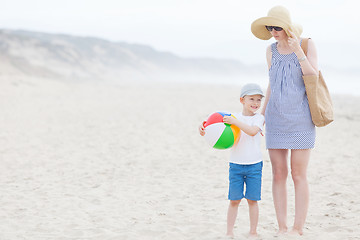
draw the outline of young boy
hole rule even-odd
[[[264,120],[264,116],[255,112],[260,108],[262,99],[264,95],[260,87],[256,84],[246,84],[241,90],[240,101],[243,106],[242,113],[234,114],[235,118],[227,115],[223,119],[224,123],[232,124],[238,126],[241,130],[240,140],[232,147],[229,164],[229,192],[228,197],[230,201],[227,216],[227,236],[234,237],[233,231],[237,215],[239,205],[242,198],[246,198],[249,206],[250,228],[249,236],[257,236],[257,228],[259,212],[257,201],[261,200],[261,183],[263,162],[260,147],[261,138],[260,134],[263,129]],[[200,135],[204,136],[206,132],[202,124],[199,128]],[[246,191],[244,196],[244,185],[246,185]]]

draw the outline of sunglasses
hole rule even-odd
[[[274,29],[276,31],[281,31],[284,29],[282,27],[272,26],[265,26],[268,31],[270,32]]]

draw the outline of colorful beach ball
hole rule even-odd
[[[204,137],[213,148],[220,149],[226,149],[232,147],[237,140],[238,140],[241,133],[240,129],[236,126],[227,124],[223,122],[223,116],[230,116],[235,117],[231,113],[221,112],[215,112],[209,116],[207,120],[204,124],[205,129],[205,133]]]

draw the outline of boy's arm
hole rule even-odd
[[[223,118],[223,122],[226,123],[234,125],[240,128],[242,131],[251,136],[255,136],[261,130],[258,126],[252,125],[254,126],[251,126],[243,122],[242,122],[235,118],[231,116],[226,116]]]

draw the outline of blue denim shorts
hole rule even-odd
[[[228,200],[239,200],[245,197],[245,198],[250,200],[257,201],[261,200],[261,194],[262,174],[263,162],[259,162],[259,163],[247,165],[243,165],[232,163],[229,164],[229,189]],[[246,186],[245,196],[244,194],[244,186]]]

